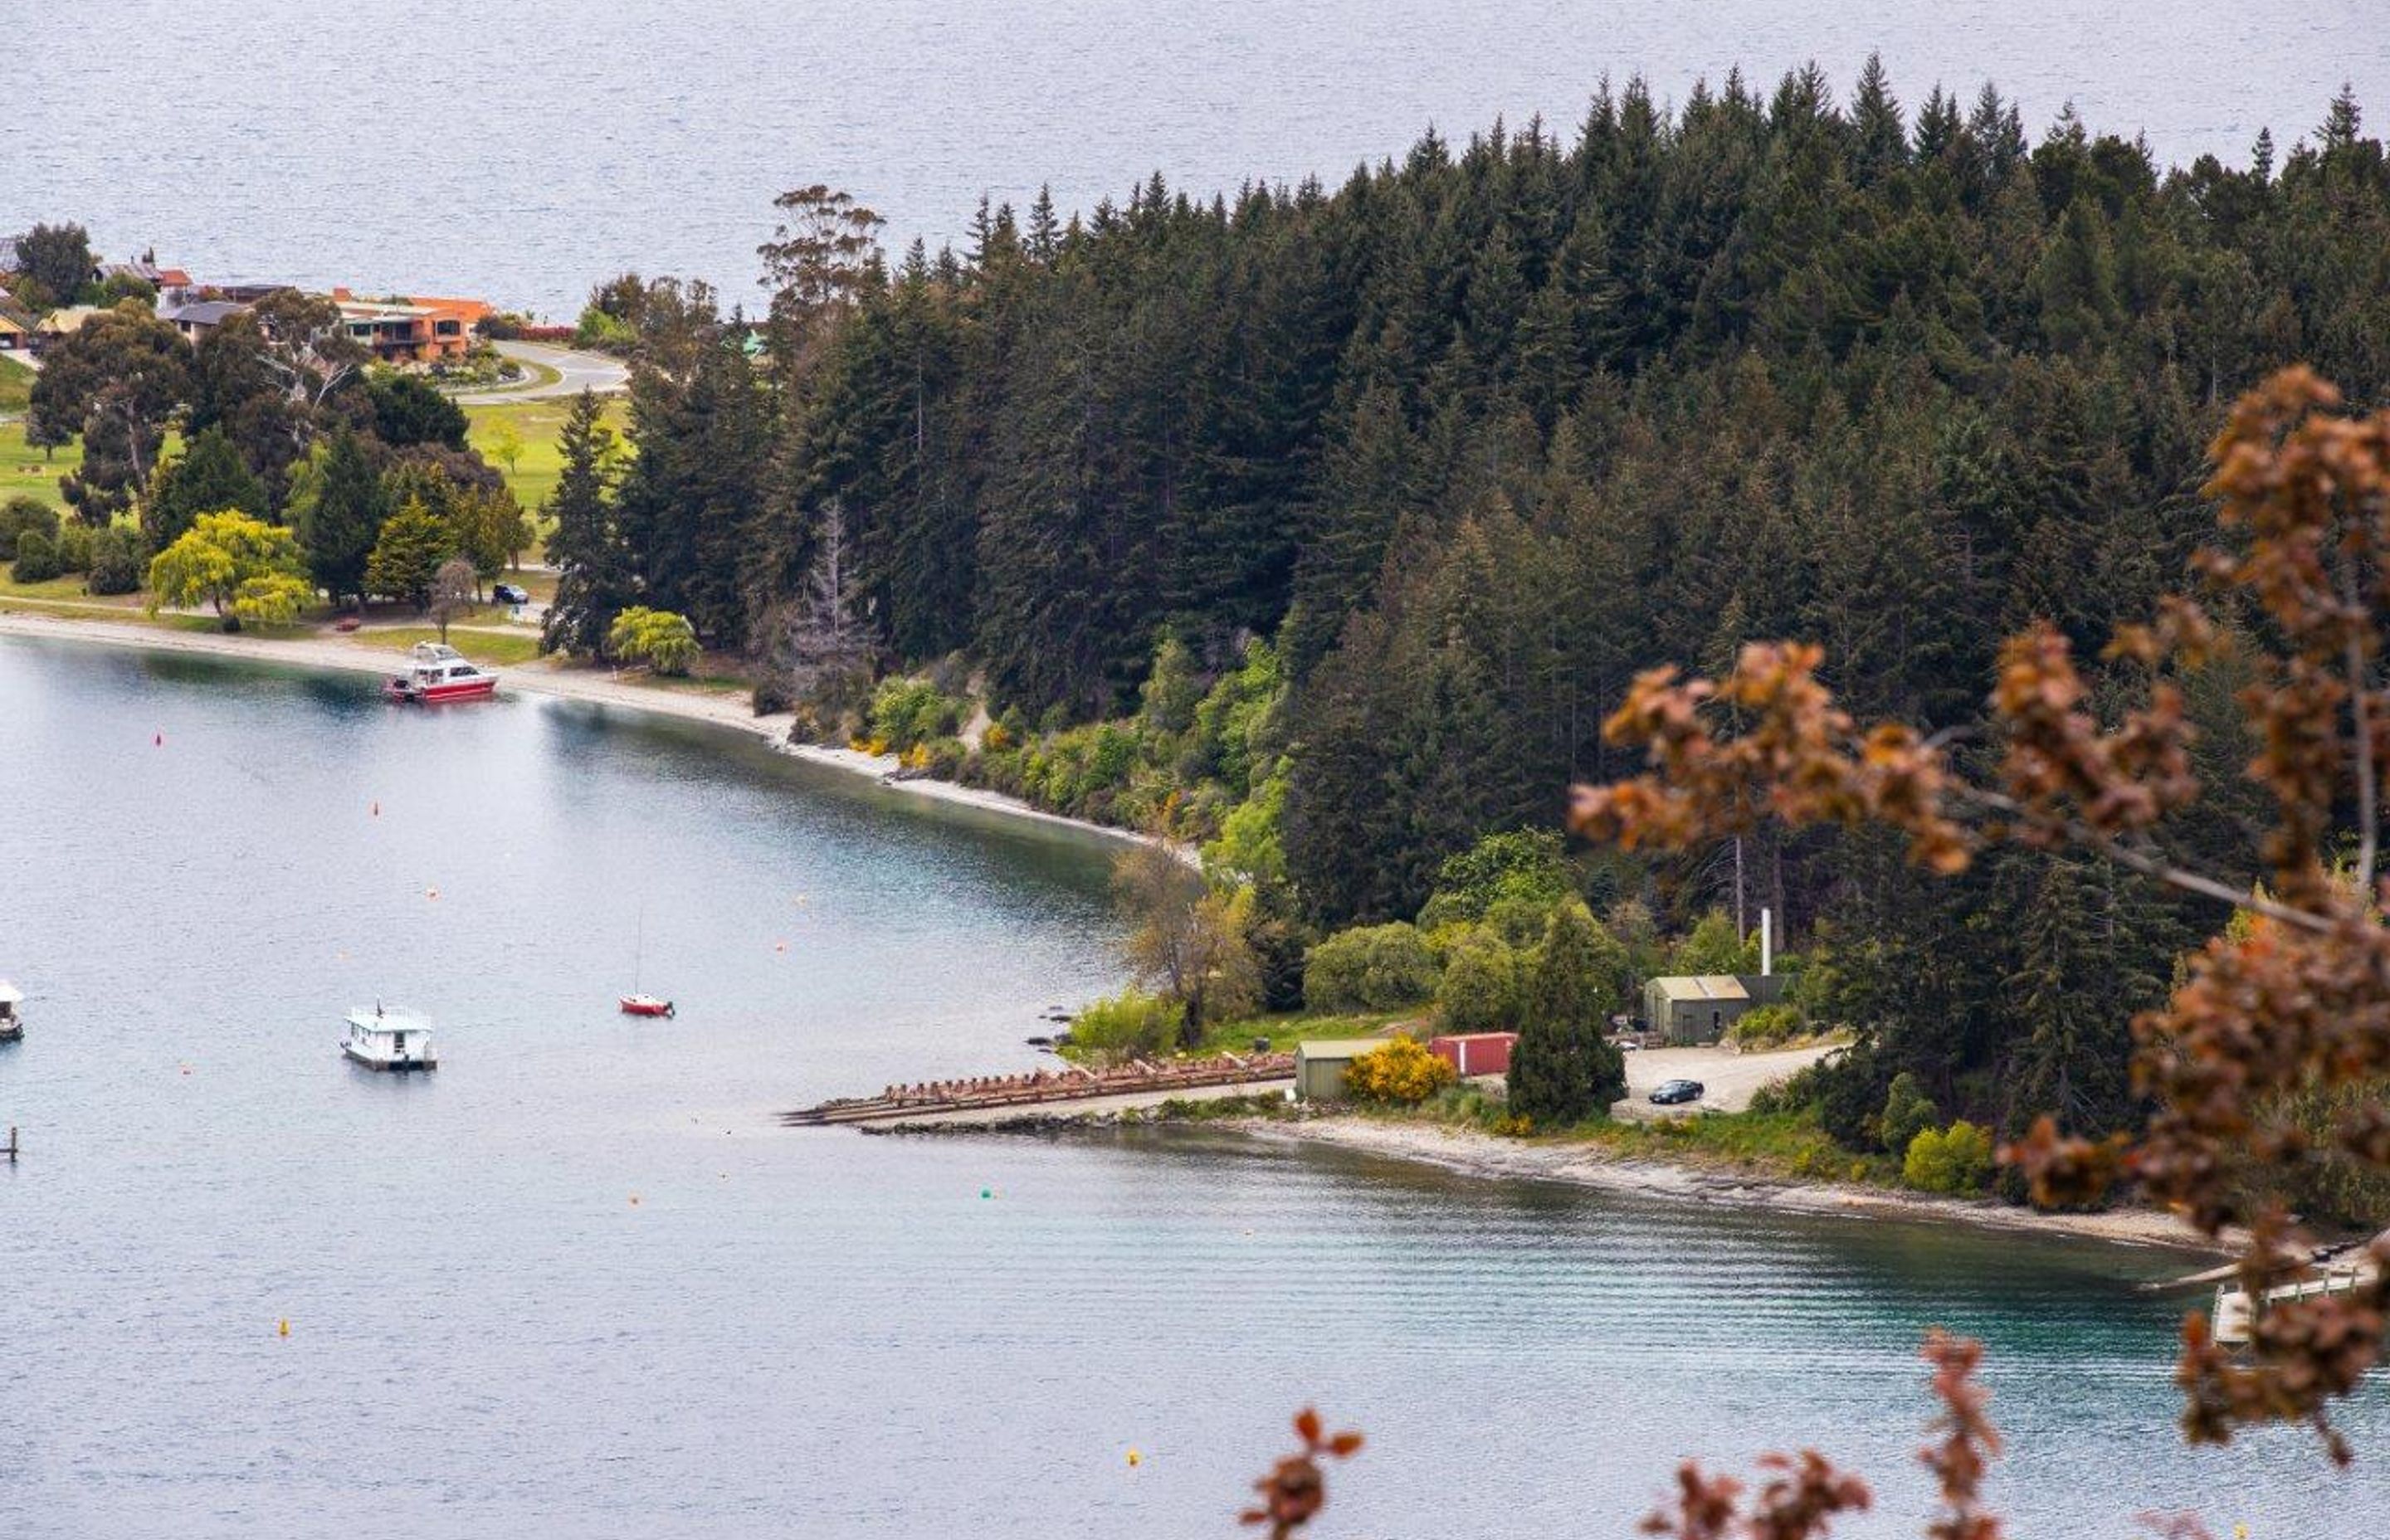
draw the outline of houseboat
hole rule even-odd
[[[491,698],[495,695],[498,675],[465,660],[456,649],[442,643],[425,642],[412,648],[408,671],[392,676],[384,686],[384,698],[394,702],[434,704]]]
[[[346,1018],[348,1031],[341,1048],[345,1056],[370,1070],[393,1072],[429,1071],[437,1067],[429,1023],[419,1017],[397,1011],[386,1011],[379,1003],[371,1008],[353,1008]]]
[[[0,980],[0,1043],[19,1041],[23,1033],[21,1005],[24,997],[21,991],[6,980]]]

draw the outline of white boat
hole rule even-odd
[[[395,702],[434,704],[491,698],[495,693],[498,676],[465,660],[455,648],[440,643],[424,642],[412,648],[408,672],[392,676],[384,686],[385,698]]]
[[[25,995],[14,984],[5,980],[0,980],[0,1042],[12,1042],[19,1040],[23,1033],[23,1020],[20,1007]]]
[[[437,1067],[430,1025],[423,1018],[377,1006],[352,1009],[346,1017],[348,1032],[341,1046],[345,1056],[370,1070],[393,1072],[428,1071]]]

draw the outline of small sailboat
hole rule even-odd
[[[634,992],[620,997],[619,1007],[623,1014],[647,1018],[674,1018],[676,1014],[675,1004],[670,1000],[639,991],[639,977],[643,963],[645,903],[639,912],[637,935],[635,943],[635,970]]]
[[[23,1034],[23,1020],[20,1008],[24,998],[22,992],[6,980],[0,980],[0,1043],[19,1041]]]
[[[344,1056],[370,1070],[388,1072],[430,1071],[437,1066],[429,1022],[420,1017],[400,1011],[387,1011],[379,1002],[369,1010],[362,1007],[351,1010],[346,1017],[348,1031],[341,1046]]]

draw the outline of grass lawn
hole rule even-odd
[[[0,356],[0,413],[18,414],[27,409],[34,376],[32,370],[16,359]]]
[[[26,445],[21,413],[15,419],[0,425],[0,502],[19,495],[29,495],[49,506],[64,507],[65,504],[58,485],[64,475],[80,468],[84,456],[80,441],[58,449],[46,458],[43,450]]]
[[[469,419],[469,443],[499,470],[522,508],[537,517],[561,477],[561,456],[558,442],[572,404],[572,398],[565,397],[464,407]],[[492,436],[501,423],[510,424],[522,442],[522,450],[511,467],[492,450]],[[608,397],[605,422],[619,434],[626,428],[627,411],[623,397]]]
[[[451,624],[448,643],[476,661],[510,665],[529,662],[538,657],[538,636],[532,633],[479,629],[466,625]],[[357,641],[405,653],[419,643],[439,641],[437,627],[375,628],[355,634]]]

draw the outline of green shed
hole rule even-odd
[[[1344,1083],[1345,1072],[1352,1059],[1384,1044],[1385,1039],[1365,1038],[1345,1040],[1299,1041],[1295,1054],[1295,1091],[1299,1099],[1314,1101],[1345,1100]]]

